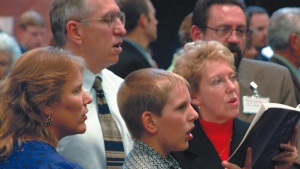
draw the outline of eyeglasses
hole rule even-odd
[[[211,79],[210,80],[209,84],[214,87],[216,88],[220,88],[224,87],[227,81],[227,78],[225,77],[215,76],[217,77],[215,77]],[[232,83],[236,84],[238,81],[237,75],[234,73],[232,74],[231,74],[228,76],[228,80]]]
[[[105,21],[108,25],[110,27],[114,27],[116,23],[117,19],[118,18],[119,18],[123,26],[125,26],[125,12],[124,14],[121,10],[120,12],[112,12],[108,13],[108,15],[104,17],[100,18],[96,18],[88,19],[81,20],[78,22],[82,22],[99,21]]]
[[[214,28],[206,26],[204,27],[215,31],[217,36],[223,38],[227,38],[232,35],[233,30],[235,30],[238,37],[240,38],[244,38],[246,36],[251,34],[252,33],[252,29],[251,31],[250,29],[241,27],[242,28],[233,29],[230,27]]]

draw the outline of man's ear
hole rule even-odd
[[[82,42],[82,24],[81,24],[78,22],[72,20],[68,22],[66,26],[66,29],[69,39],[77,44],[81,44]]]
[[[291,47],[293,51],[298,50],[299,50],[300,43],[300,39],[298,38],[296,33],[292,33],[290,36],[289,42],[289,46]]]
[[[145,27],[146,27],[149,21],[149,19],[145,14],[141,14],[139,18],[138,24],[140,24],[140,26],[144,28]]]
[[[191,30],[191,37],[193,41],[194,41],[198,40],[203,39],[203,33],[200,29],[200,28],[194,25],[192,25]]]
[[[146,132],[153,134],[157,132],[157,128],[156,121],[157,116],[154,114],[148,111],[145,111],[142,115],[141,120]]]

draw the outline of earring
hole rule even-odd
[[[46,123],[48,124],[46,125],[51,125],[52,123],[52,121],[51,114],[50,114],[47,119]]]
[[[51,125],[52,123],[51,112],[51,108],[50,105],[46,111],[48,112],[45,114],[49,114],[49,115],[46,121],[47,125]]]

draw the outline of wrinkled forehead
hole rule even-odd
[[[118,6],[115,1],[116,0],[88,0],[87,3],[88,6],[91,7],[92,12],[92,15],[103,16],[104,16],[111,12],[119,12],[120,10]]]
[[[207,25],[216,26],[229,26],[234,28],[237,27],[246,27],[246,17],[244,11],[239,6],[230,4],[215,4],[211,6],[208,11],[208,16]]]

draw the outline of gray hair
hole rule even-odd
[[[270,24],[268,28],[268,40],[269,44],[273,50],[278,50],[285,49],[288,45],[289,40],[292,33],[299,33],[300,36],[300,8],[292,7],[285,7],[287,8],[282,8],[278,10],[273,13],[270,19]]]
[[[6,52],[7,53],[11,56],[11,60],[12,62],[18,58],[21,54],[21,51],[19,47],[17,42],[16,42],[15,38],[4,32],[1,32],[0,30],[0,51]]]
[[[65,43],[66,43],[67,35],[66,24],[67,26],[68,21],[73,20],[80,21],[78,20],[84,19],[91,14],[94,9],[88,5],[88,4],[87,0],[53,0],[50,7],[50,19],[51,27],[55,42],[56,43],[58,47],[64,47]]]

